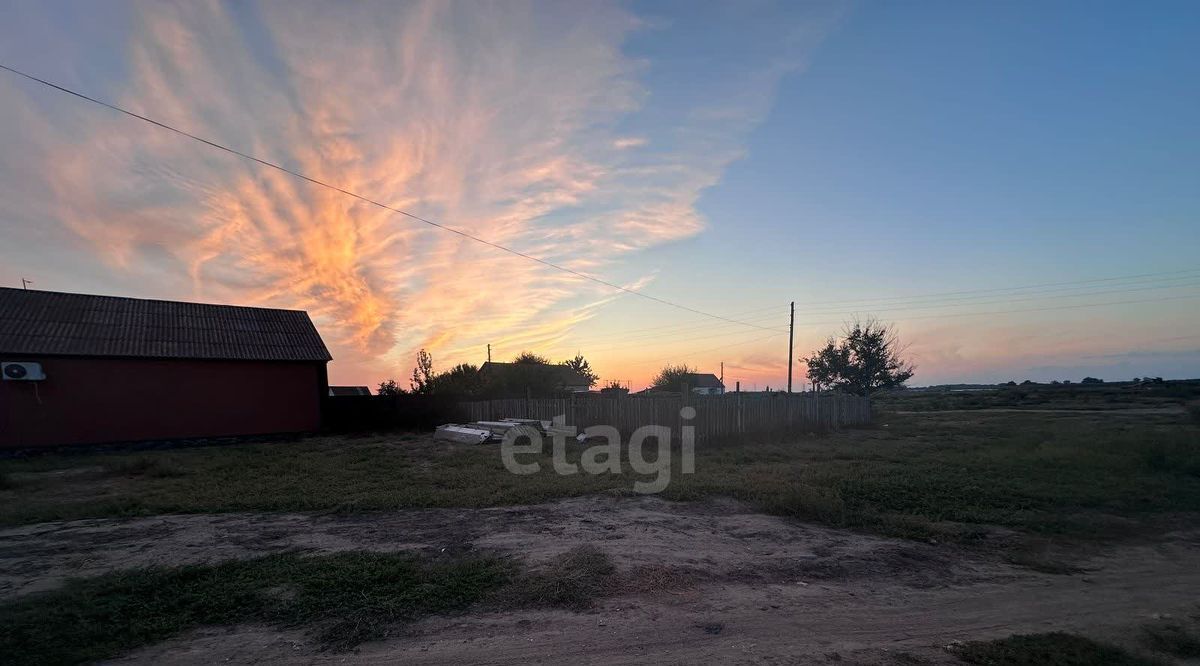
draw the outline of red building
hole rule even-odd
[[[0,448],[315,431],[319,427],[321,403],[328,390],[326,363],[332,359],[307,312],[0,288]]]

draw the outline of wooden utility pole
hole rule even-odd
[[[793,357],[794,350],[793,348],[794,340],[794,300],[790,306],[789,340],[788,363],[788,374],[787,390],[789,394],[792,392]]]
[[[489,342],[487,345],[487,361],[491,363],[491,346]]]

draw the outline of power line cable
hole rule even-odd
[[[1039,308],[981,312],[967,312],[926,315],[907,317],[899,317],[896,321],[902,321],[990,315],[1050,311],[1119,305],[1142,304],[1149,303],[1195,299],[1200,298],[1200,294],[1194,294],[1151,299],[1131,300],[1097,303],[1073,304]],[[825,322],[806,322],[805,326],[831,326],[845,323],[840,321],[829,321]]]
[[[682,343],[697,340],[702,340],[740,335],[745,335],[755,333],[754,331],[726,331],[712,334],[676,339],[675,342]],[[615,346],[597,349],[591,349],[588,353],[597,353],[626,350],[629,346],[625,344],[620,344]],[[773,334],[787,334],[787,330],[773,330]]]
[[[846,305],[852,303],[873,303],[900,300],[914,300],[965,294],[991,293],[1009,291],[1017,291],[1047,287],[1089,284],[1103,282],[1122,281],[1141,278],[1200,273],[1200,268],[1184,270],[1150,273],[1072,281],[1045,283],[1012,287],[1005,287],[933,293],[920,295],[885,297],[873,299],[817,301],[808,301],[805,305]]]
[[[751,340],[743,341],[706,349],[690,351],[676,354],[671,357],[662,360],[638,363],[628,367],[643,367],[649,365],[656,365],[675,361],[682,357],[685,358],[737,346],[747,345],[766,340],[787,333],[772,333],[772,334]]]
[[[673,325],[670,330],[651,331],[636,335],[627,335],[623,329],[616,334],[621,342],[629,342],[651,340],[672,337],[703,326],[708,329],[730,327],[729,323],[709,323],[702,321],[679,325]],[[603,337],[595,337],[579,338],[567,337],[564,341],[574,344],[588,344],[609,342],[614,339],[613,335]],[[768,317],[753,318],[745,319],[749,322],[764,322],[777,320],[776,314]],[[767,327],[768,331],[787,332],[784,328]],[[733,334],[751,332],[743,330],[726,332]],[[637,333],[637,330],[632,330],[628,333]],[[786,326],[786,321],[779,325]]]
[[[1103,295],[1200,286],[1199,281],[1172,284],[1136,287],[1125,289],[1090,290],[1085,292],[1051,295],[1040,294],[1021,298],[990,300],[974,300],[969,302],[909,305],[879,308],[875,307],[850,307],[838,310],[805,311],[806,315],[814,316],[833,315],[843,313],[849,310],[859,310],[869,312],[924,310],[939,308],[965,307],[1011,303],[1070,298],[1078,298],[1097,295]]]
[[[599,278],[522,252],[386,204],[269,161],[204,138],[113,104],[92,97],[0,63],[0,68],[34,82],[148,123],[242,158],[285,173],[313,184],[330,189],[369,204],[404,216],[414,220],[476,242],[603,286],[706,317],[766,330],[772,329],[710,313],[664,299]]]

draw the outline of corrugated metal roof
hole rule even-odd
[[[328,361],[332,358],[307,313],[302,311],[115,297],[7,288],[0,288],[0,354],[18,354],[243,360]]]

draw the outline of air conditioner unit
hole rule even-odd
[[[33,362],[4,362],[0,364],[0,374],[2,374],[3,380],[10,381],[38,381],[47,379],[40,364]]]

